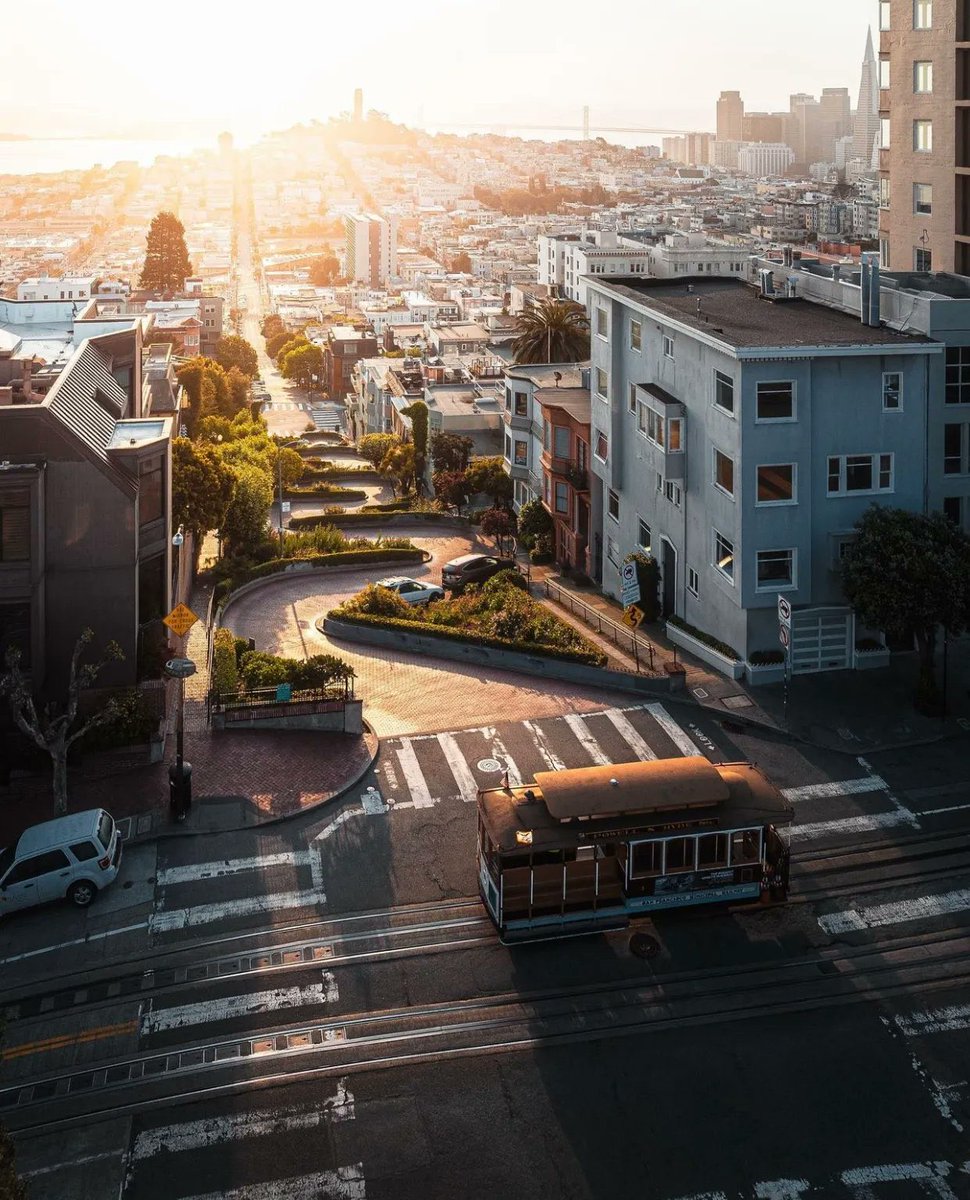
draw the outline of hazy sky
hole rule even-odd
[[[823,86],[849,86],[854,101],[867,24],[876,18],[875,0],[611,0],[422,0],[417,4],[394,0],[290,0],[283,4],[232,0],[169,0],[160,6],[121,0],[31,0],[4,6],[0,19],[0,131],[50,136],[106,133],[180,136],[229,128],[245,141],[257,133],[349,109],[354,86],[364,87],[365,104],[406,122],[578,121],[583,103],[602,121],[713,129],[715,98],[721,88],[740,88],[749,109],[785,108],[791,91],[819,92]]]

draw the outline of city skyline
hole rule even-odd
[[[729,8],[708,0],[683,0],[674,23],[656,31],[653,13],[608,0],[596,10],[601,49],[590,38],[587,14],[541,0],[525,9],[506,0],[488,0],[467,13],[482,36],[457,37],[454,3],[431,0],[418,16],[379,1],[364,32],[352,11],[322,11],[300,0],[288,11],[288,19],[320,53],[304,72],[296,68],[282,41],[277,50],[263,27],[230,25],[219,7],[195,8],[175,0],[164,23],[135,15],[116,0],[105,0],[97,23],[63,0],[42,0],[19,18],[7,18],[5,69],[0,79],[0,133],[37,137],[147,137],[211,135],[225,126],[242,142],[299,122],[326,119],[350,108],[354,87],[363,87],[366,104],[403,123],[441,128],[465,125],[580,124],[583,105],[590,106],[593,123],[713,130],[715,101],[721,89],[740,89],[749,110],[786,109],[790,93],[845,86],[855,91],[867,26],[874,23],[876,5],[853,0],[854,21],[846,22],[845,4],[820,0],[809,17],[803,13],[781,14],[771,0],[739,0]],[[36,71],[37,25],[58,31],[43,49],[48,70]],[[820,55],[814,38],[817,28],[839,28],[839,37]],[[408,64],[420,48],[422,70],[409,77]],[[622,46],[609,31],[623,28]],[[548,91],[536,82],[550,79]]]

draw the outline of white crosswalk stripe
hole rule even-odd
[[[291,1178],[276,1179],[270,1182],[250,1185],[226,1191],[207,1193],[185,1198],[185,1200],[360,1200],[367,1198],[362,1165],[358,1165]]]
[[[267,1012],[321,1005],[335,1002],[338,998],[336,981],[331,973],[324,971],[321,975],[321,982],[303,986],[286,987],[219,998],[182,1005],[150,1010],[142,1014],[141,1031],[143,1035],[198,1025],[208,1025],[215,1022]]]
[[[657,756],[644,739],[637,731],[622,711],[615,709],[609,709],[604,714],[635,753],[637,760],[642,761],[656,760]]]
[[[467,802],[477,802],[478,785],[461,752],[453,736],[447,733],[437,734],[437,740],[453,774],[463,800]]]
[[[697,746],[658,702],[645,705],[646,710],[650,713],[683,755],[688,756],[696,756],[702,754]]]
[[[538,723],[530,721],[524,721],[522,726],[531,733],[534,739],[536,747],[548,770],[559,771],[566,769],[566,764],[555,752],[552,748],[548,738]]]
[[[564,718],[565,722],[575,735],[577,739],[587,752],[595,764],[603,766],[610,765],[611,759],[604,753],[582,717],[576,714],[566,714]]]
[[[433,806],[434,802],[429,791],[415,753],[414,747],[410,739],[405,738],[396,752],[404,778],[410,790],[414,806],[420,808]]]

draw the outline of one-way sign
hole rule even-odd
[[[786,628],[790,628],[792,615],[792,610],[790,601],[782,595],[778,595],[777,610],[779,623]]]

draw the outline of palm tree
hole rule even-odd
[[[512,345],[516,364],[529,364],[582,361],[590,356],[589,320],[585,308],[576,302],[549,299],[539,301],[519,315],[517,324],[519,333]]]

